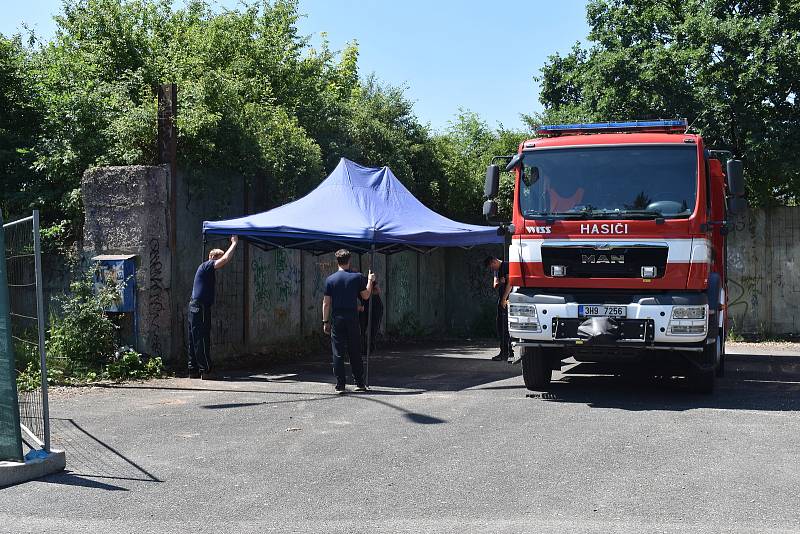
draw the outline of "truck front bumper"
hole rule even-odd
[[[676,292],[647,295],[632,293],[624,294],[596,291],[544,293],[525,288],[519,288],[509,295],[509,331],[512,338],[519,340],[518,345],[565,346],[593,343],[665,350],[701,351],[708,338],[708,322],[717,318],[709,315],[714,310],[709,310],[707,296],[703,293]],[[610,305],[625,306],[625,316],[613,319],[615,336],[599,336],[596,340],[579,334],[579,327],[590,318],[579,316],[579,306],[584,305]],[[705,307],[704,320],[676,318],[673,313],[677,307],[685,311],[688,306],[696,312],[701,307]],[[681,330],[692,331],[676,333]]]

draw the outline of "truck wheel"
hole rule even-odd
[[[524,382],[527,389],[532,390],[539,390],[546,389],[550,383],[552,374],[551,363],[544,350],[539,347],[522,347],[522,373]]]

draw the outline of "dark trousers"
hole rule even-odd
[[[211,367],[210,348],[210,334],[211,322],[210,307],[196,300],[192,300],[189,304],[188,312],[189,334],[189,343],[188,368],[190,373],[197,372],[205,372],[209,371]]]
[[[346,382],[344,356],[348,354],[354,381],[357,384],[364,384],[363,368],[361,350],[361,336],[358,315],[355,311],[350,314],[334,314],[332,321],[331,339],[333,358],[333,370],[339,385],[344,385]]]
[[[511,346],[511,340],[508,325],[508,312],[507,308],[503,308],[498,302],[497,308],[496,323],[497,333],[500,340],[500,353],[509,356],[513,353]]]

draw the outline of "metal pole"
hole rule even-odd
[[[367,339],[367,346],[365,368],[365,385],[369,387],[369,359],[371,352],[372,330],[373,300],[373,293],[370,292],[368,312]],[[370,264],[369,269],[371,270],[375,268],[374,256],[375,254],[375,246],[373,242],[371,249],[370,256]]]
[[[49,405],[45,340],[44,300],[43,297],[43,281],[41,257],[40,228],[39,211],[34,209],[33,216],[33,224],[35,263],[35,271],[38,327],[38,338],[40,357],[42,400],[44,437],[44,448],[48,453],[51,448],[49,410]]]

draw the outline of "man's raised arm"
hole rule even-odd
[[[238,236],[231,236],[231,244],[221,258],[215,261],[214,266],[215,269],[219,269],[225,266],[230,260],[232,256],[238,242]]]
[[[364,300],[368,300],[370,297],[374,283],[376,279],[376,275],[370,270],[368,274],[368,280],[367,284],[366,289],[360,291],[360,297]]]

